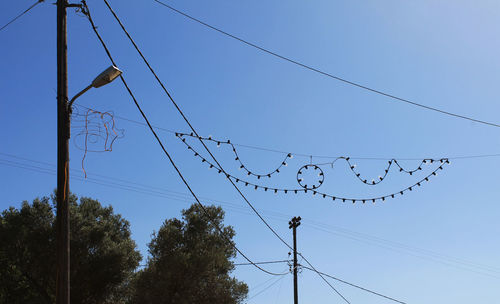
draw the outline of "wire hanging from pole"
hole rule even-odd
[[[41,3],[45,1],[46,0],[39,0],[33,4],[21,13],[15,17],[10,21],[0,28],[0,31],[4,30],[6,28],[11,24],[21,17],[25,14],[27,13],[36,6]]]
[[[138,101],[125,80],[125,79],[121,73],[120,78],[126,89],[133,101],[157,142],[182,181],[190,193],[196,201],[197,204],[208,218],[214,223],[217,222],[212,218],[211,218],[208,212],[192,189],[169,153],[158,136],[138,102]],[[117,66],[107,46],[100,35],[93,21],[88,7],[85,0],[82,0],[83,7],[81,12],[86,15],[94,32],[105,50],[108,57],[115,67]],[[228,242],[241,256],[255,267],[264,272],[271,275],[286,275],[288,273],[274,273],[263,268],[256,264],[243,253],[227,236],[219,226],[215,224],[215,228],[225,237]]]

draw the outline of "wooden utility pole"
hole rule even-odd
[[[301,217],[299,216],[300,217],[295,217],[290,220],[292,221],[289,221],[289,228],[294,230],[293,231],[293,256],[294,260],[293,264],[294,286],[294,304],[298,304],[298,290],[297,273],[298,269],[297,256],[296,232],[296,229],[300,224]]]
[[[70,110],[68,106],[67,52],[67,19],[66,8],[69,6],[67,0],[57,0],[57,137],[57,191],[56,195],[57,205],[56,221],[57,237],[57,267],[56,290],[56,304],[70,304],[70,238],[69,195],[69,148],[70,126]]]

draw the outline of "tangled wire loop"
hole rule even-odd
[[[87,108],[85,112],[81,113],[79,112],[77,106],[73,110],[71,118],[73,124],[72,129],[76,130],[76,134],[73,139],[75,147],[83,151],[84,151],[81,163],[85,177],[87,177],[84,164],[86,158],[87,152],[108,152],[112,151],[113,145],[116,140],[124,136],[124,130],[116,128],[113,111],[102,112]]]

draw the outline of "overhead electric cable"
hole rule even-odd
[[[226,175],[227,179],[258,217],[279,240],[290,249],[293,249],[266,221],[249,201],[222,167],[221,165],[200,137],[183,112],[168,91],[139,48],[126,29],[123,24],[109,4],[107,0],[103,0],[110,11],[130,41],[160,85],[169,98],[170,100],[191,130],[198,138],[200,142],[207,152],[218,165],[222,172]],[[346,302],[350,304],[351,303],[320,274],[317,274]],[[147,121],[149,127],[161,143],[149,121]],[[313,268],[315,267],[305,258],[303,259]],[[146,118],[142,111],[141,112],[144,118]],[[82,1],[86,7],[85,0]],[[137,107],[139,107],[138,103],[135,102]],[[96,34],[97,30],[93,27]],[[123,78],[120,74],[122,80],[123,82]]]
[[[7,27],[21,17],[32,9],[39,4],[45,1],[46,0],[39,0],[33,4],[28,8],[14,18],[6,24],[0,28],[0,31],[4,30]]]
[[[385,239],[371,235],[349,230],[344,228],[316,221],[310,219],[302,225],[319,231],[324,232],[359,242],[379,247],[384,249],[407,254],[422,259],[468,271],[498,279],[499,279],[500,268],[494,266],[483,264],[457,257],[451,256]],[[153,186],[99,174],[92,172],[88,172],[89,177],[85,178],[79,175],[80,170],[70,169],[72,173],[71,178],[81,181],[121,190],[134,192],[186,203],[193,203],[192,196],[186,193]],[[12,167],[19,168],[45,174],[56,175],[56,165],[51,163],[35,160],[7,153],[0,152],[0,155],[19,160],[51,167],[47,168],[42,167],[0,158],[0,165],[4,165]],[[222,205],[227,209],[235,212],[247,215],[253,214],[248,209],[244,208],[238,204],[199,196],[202,200],[218,203]],[[292,215],[261,209],[260,212],[268,218],[287,222]],[[244,265],[252,265],[248,263],[238,263]],[[101,178],[92,177],[97,176]]]
[[[265,292],[266,291],[277,283],[281,281],[284,277],[284,276],[277,278],[276,280],[264,288],[260,291],[253,295],[248,298],[248,300],[250,300]]]
[[[282,154],[286,155],[286,154],[290,153],[294,156],[298,156],[306,158],[325,159],[337,159],[341,156],[319,155],[302,153],[287,151],[264,147],[245,144],[237,143],[232,141],[233,145],[250,149],[270,152]],[[500,153],[491,153],[489,154],[461,155],[452,156],[450,157],[445,157],[450,160],[459,159],[474,159],[481,158],[500,157]],[[351,156],[350,159],[355,160],[363,160],[386,161],[395,158],[394,157],[380,157],[358,156]],[[126,121],[130,122],[137,125],[146,126],[147,128],[147,124],[141,122],[133,119],[118,115],[114,115],[115,118]],[[418,161],[427,158],[439,159],[443,157],[427,157],[413,158],[404,158],[396,157],[397,159],[403,161]],[[173,134],[179,133],[180,132],[154,125],[153,126],[154,129],[162,131]],[[75,106],[84,108],[88,110],[92,108],[90,108],[82,105],[76,104]]]
[[[288,260],[278,260],[280,261],[275,261],[257,262],[253,262],[256,264],[268,264],[285,263],[292,263],[292,261]],[[235,263],[234,266],[240,266],[251,265],[250,263]]]
[[[471,121],[478,123],[495,127],[500,127],[500,124],[489,122],[450,112],[433,107],[422,104],[376,89],[361,84],[326,72],[319,69],[277,53],[229,33],[198,19],[163,2],[158,0],[152,0],[159,4],[187,18],[222,34],[263,52],[288,62],[309,70],[352,86],[354,86],[367,91],[387,97],[396,101],[402,102],[443,114]]]
[[[226,172],[212,153],[200,137],[197,132],[173,98],[169,92],[152,67],[128,32],[125,28],[123,24],[109,4],[107,0],[103,0],[112,14],[130,41],[153,75],[168,97],[171,102],[182,117],[191,130],[198,138],[200,142],[204,148],[209,154],[219,167],[232,185],[236,189],[239,194],[267,227],[268,227],[278,239],[290,249],[292,248],[262,217],[255,208],[248,200],[235,183],[228,177]]]
[[[346,281],[333,276],[322,272],[319,272],[323,275],[330,278],[340,282],[359,289],[375,295],[379,296],[398,303],[405,304],[407,303],[396,299],[379,293],[371,290],[352,283]],[[318,271],[313,269],[306,266],[305,266],[300,265],[304,268],[310,270],[314,272],[318,272]]]
[[[337,289],[325,278],[323,274],[316,270],[316,268],[310,263],[306,257],[304,257],[302,253],[298,253],[300,256],[320,277],[333,291],[343,299],[346,303],[351,304]]]
[[[158,136],[138,102],[125,80],[122,74],[119,77],[124,85],[141,115],[147,124],[150,130],[153,135],[171,164],[174,168],[178,175],[205,215],[214,223],[216,222],[210,216],[208,212],[192,189],[169,153]],[[85,0],[81,0],[84,7],[84,13],[87,17],[90,23],[92,28],[105,50],[107,55],[114,66],[117,66],[107,46],[100,35],[93,21],[88,7]],[[214,224],[215,228],[225,237],[230,245],[243,257],[250,263],[252,263],[255,267],[264,272],[271,275],[284,275],[287,273],[273,273],[255,264],[228,238],[224,232],[218,225]]]

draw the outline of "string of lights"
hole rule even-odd
[[[163,2],[158,0],[152,0],[172,11],[200,24],[251,47],[275,57],[303,68],[341,82],[358,88],[367,91],[390,98],[394,101],[401,102],[450,116],[478,123],[495,127],[500,127],[500,124],[489,122],[450,112],[433,107],[422,104],[376,89],[361,84],[326,72],[319,69],[277,53],[229,33],[198,19]]]
[[[27,13],[36,6],[41,3],[45,1],[46,0],[39,0],[33,4],[21,13],[15,17],[7,23],[0,28],[0,31],[4,30],[6,28],[11,24],[21,17],[25,14]]]
[[[217,147],[220,147],[222,145],[228,145],[230,146],[235,157],[235,161],[239,162],[239,168],[245,171],[248,176],[253,176],[259,179],[265,177],[271,178],[272,175],[279,173],[281,168],[287,165],[287,160],[293,158],[293,154],[287,152],[285,157],[278,167],[270,172],[261,174],[256,173],[251,170],[243,163],[239,154],[238,153],[236,148],[234,144],[232,144],[230,140],[223,141],[217,140],[211,137],[212,136],[207,137],[203,137],[195,136],[194,133],[187,134],[185,133],[176,133],[174,134],[178,137],[183,138],[187,136],[191,137],[196,138],[203,141],[209,141],[217,144]]]
[[[231,141],[234,146],[239,147],[262,151],[270,152],[285,155],[289,153],[294,157],[299,157],[311,159],[338,159],[340,156],[310,154],[295,152],[289,152],[281,150],[258,146],[239,143]],[[461,155],[446,157],[450,160],[469,159],[491,158],[496,157],[500,157],[500,153],[491,153],[489,154]],[[350,160],[386,161],[388,161],[395,158],[385,157],[354,156],[350,156]],[[125,121],[138,125],[145,126],[147,127],[147,124],[141,122],[130,118],[118,115],[114,115],[115,119],[119,119]],[[415,157],[411,158],[407,157],[397,157],[398,161],[421,161],[424,157]],[[158,126],[153,125],[154,129],[160,131],[173,134],[179,133],[179,132]],[[73,105],[85,109],[89,109],[91,108],[78,104]],[[442,157],[434,157],[431,159],[439,159]],[[323,164],[331,164],[331,162],[327,162]]]
[[[169,153],[158,136],[141,107],[138,101],[125,80],[125,79],[121,73],[120,78],[126,89],[133,101],[157,142],[180,178],[204,214],[213,223],[217,223],[210,215],[195,193],[194,192]],[[88,19],[93,30],[104,49],[108,57],[115,67],[117,66],[107,46],[98,31],[94,23],[85,0],[82,0],[82,12]],[[242,252],[217,224],[214,224],[214,226],[235,250],[246,260],[258,269],[268,274],[279,276],[286,275],[288,273],[275,273],[267,270],[256,264]]]
[[[383,181],[387,176],[392,166],[394,165],[398,167],[399,171],[412,175],[416,172],[422,170],[422,166],[425,164],[431,164],[437,160],[430,158],[426,158],[420,161],[420,164],[414,169],[407,169],[400,164],[397,159],[392,159],[388,160],[388,164],[382,175],[379,175],[377,179],[373,179],[370,181],[362,176],[356,169],[357,165],[351,162],[351,157],[340,156],[331,162],[311,164],[305,165],[298,170],[297,177],[297,181],[302,187],[307,189],[308,185],[303,183],[304,179],[299,176],[306,170],[310,168],[318,171],[319,181],[310,188],[315,189],[322,185],[324,181],[324,173],[320,166],[328,165],[333,168],[334,164],[339,160],[345,160],[347,163],[349,168],[360,181],[367,185],[376,185]],[[189,134],[185,133],[175,132],[175,135],[182,140],[185,141],[185,137],[197,138],[204,141],[209,141],[217,144],[217,148],[223,145],[230,145],[231,148],[235,156],[235,161],[239,161],[239,168],[244,170],[248,176],[255,176],[258,180],[262,177],[271,177],[274,173],[279,173],[281,168],[288,165],[286,160],[294,158],[292,153],[284,153],[286,154],[285,158],[277,168],[269,173],[265,174],[257,174],[250,170],[242,161],[235,146],[229,139],[225,140],[214,139],[212,136],[206,137],[197,136],[192,133]],[[194,156],[200,156],[196,151]]]
[[[323,198],[327,198],[334,201],[350,202],[354,203],[359,202],[363,203],[370,202],[384,201],[387,199],[402,195],[420,186],[425,182],[429,182],[431,177],[436,176],[438,171],[443,170],[445,165],[451,163],[447,158],[439,159],[440,160],[428,159],[422,160],[422,164],[427,163],[436,163],[439,165],[433,171],[415,183],[407,187],[396,192],[381,196],[366,198],[351,198],[333,195],[318,191],[317,189],[323,184],[323,179],[319,179],[317,184],[304,184],[301,176],[303,171],[311,168],[320,172],[317,174],[322,178],[324,178],[324,174],[320,167],[320,165],[311,164],[306,165],[300,168],[297,174],[297,180],[301,188],[282,188],[266,186],[251,182],[226,172],[217,164],[214,163],[204,157],[188,143],[185,137],[178,135],[178,138],[186,145],[187,149],[193,152],[194,156],[200,159],[202,163],[206,163],[209,169],[215,170],[220,174],[224,173],[226,177],[236,183],[240,183],[247,187],[251,187],[257,190],[262,190],[277,193],[291,193],[295,194],[302,193],[310,193],[313,195],[317,195]],[[419,171],[420,166],[414,170],[409,170],[403,169],[403,171],[410,172],[414,172]],[[350,158],[346,156],[344,159],[349,162]],[[390,162],[394,164],[398,162]]]
[[[388,160],[388,164],[382,175],[379,175],[377,179],[373,179],[370,181],[362,176],[357,169],[357,165],[351,162],[351,157],[340,156],[332,162],[317,164],[315,164],[316,166],[329,165],[333,168],[335,162],[341,159],[346,161],[350,169],[359,180],[363,183],[367,185],[376,185],[382,182],[387,176],[390,170],[391,166],[395,165],[399,168],[399,172],[403,172],[409,174],[407,175],[412,175],[418,171],[422,170],[422,166],[425,164],[431,164],[437,161],[445,160],[444,158],[437,160],[430,158],[426,158],[420,161],[420,164],[414,169],[407,169],[400,164],[397,159],[392,159]]]

